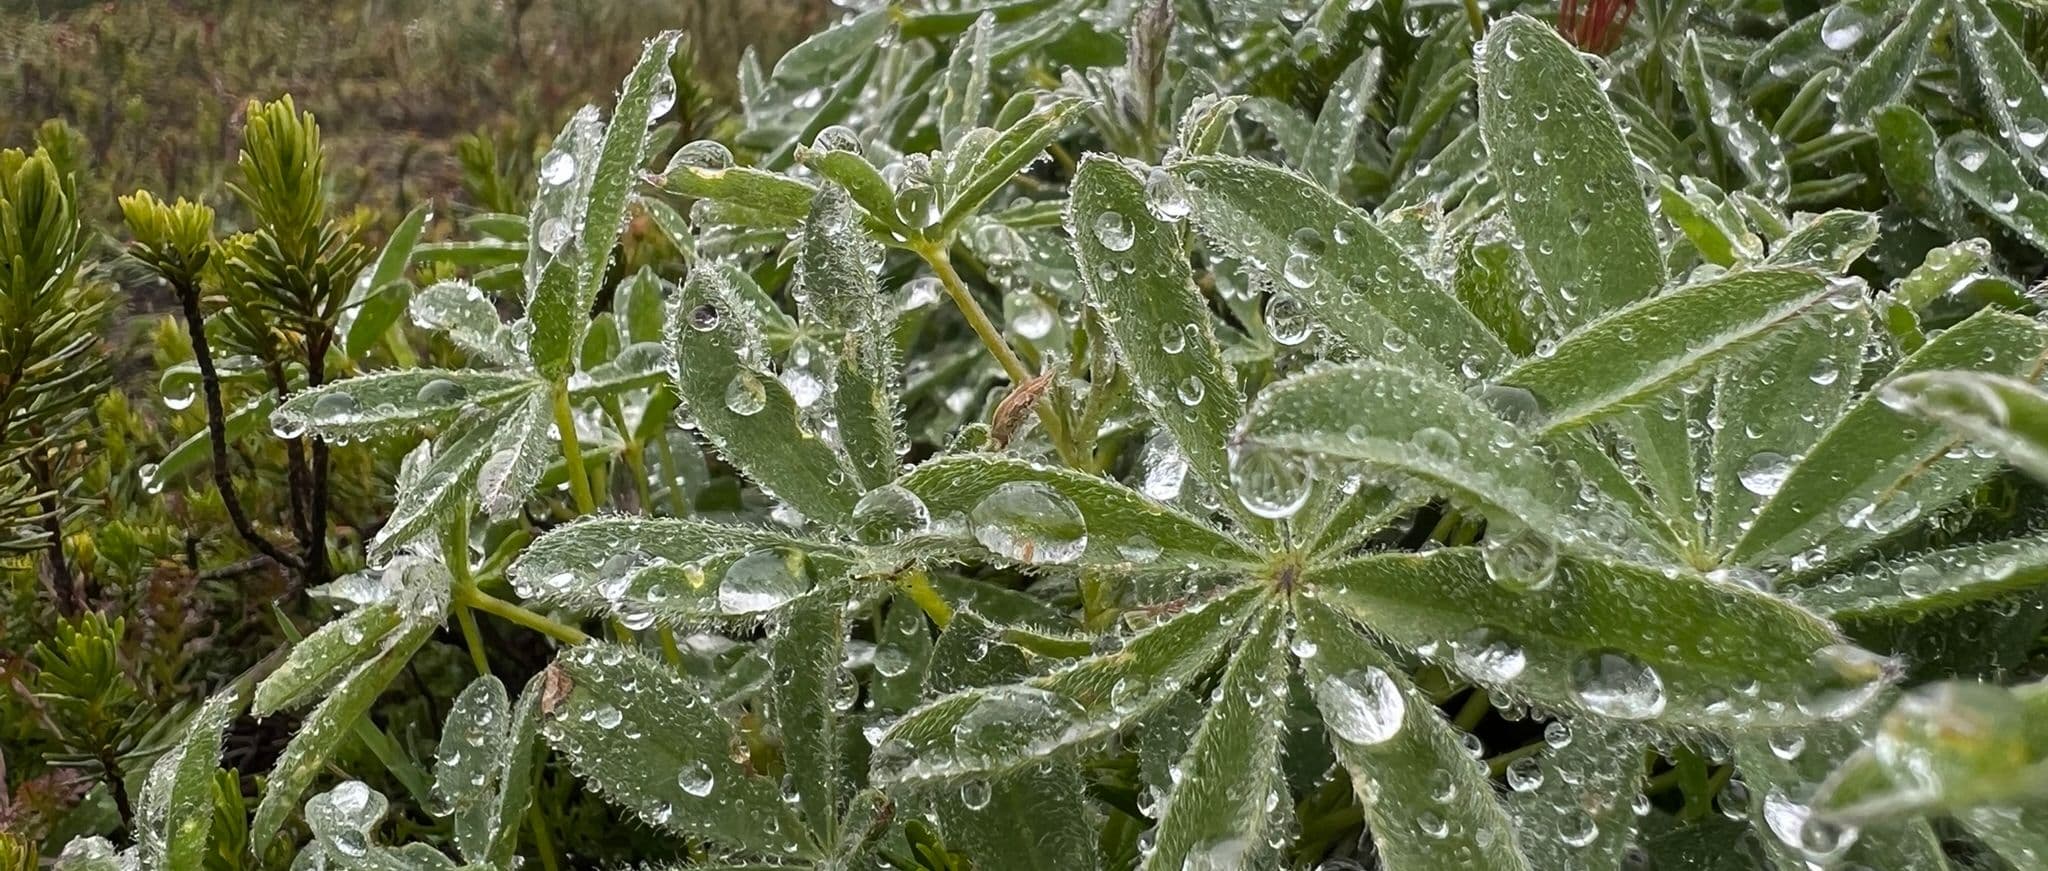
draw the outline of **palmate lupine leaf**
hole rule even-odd
[[[777,533],[771,529],[720,524],[692,519],[650,519],[599,516],[567,525],[537,540],[511,567],[511,579],[522,596],[581,612],[611,614],[632,623],[658,622],[668,626],[690,626],[709,621],[756,618],[777,610],[848,569],[848,557],[834,547]]]
[[[1907,93],[1925,57],[1932,35],[1942,22],[1948,7],[1948,0],[1914,0],[1900,25],[1893,29],[1864,60],[1853,68],[1843,86],[1836,108],[1836,116],[1848,125],[1865,125],[1872,110],[1900,99]]]
[[[1573,868],[1588,871],[1618,871],[1628,867],[1630,848],[1636,838],[1639,819],[1636,806],[1644,780],[1646,740],[1621,725],[1585,717],[1548,723],[1544,733],[1545,747],[1534,756],[1510,764],[1508,805],[1523,847],[1535,868]],[[1532,771],[1541,783],[1528,785],[1527,774]]]
[[[1937,165],[1937,176],[1982,213],[2038,249],[2048,252],[2048,196],[2027,181],[2010,153],[1985,136],[1974,131],[1964,131],[1950,137],[1942,146]]]
[[[1954,433],[1983,448],[1993,449],[2014,465],[2039,478],[2048,478],[2048,394],[2030,380],[1982,372],[1940,371],[1909,374],[1888,383],[1882,397],[1901,410],[1940,422]]]
[[[1779,871],[1803,871],[1818,862],[1857,864],[1886,868],[1925,868],[1935,871],[1947,868],[1937,836],[1923,820],[1904,820],[1852,830],[1825,819],[1815,819],[1815,794],[1823,788],[1823,780],[1862,742],[1869,716],[1851,722],[1822,724],[1774,735],[1748,734],[1735,742],[1735,759],[1747,789],[1749,814],[1766,856]]]
[[[1168,170],[1186,181],[1192,218],[1213,250],[1242,262],[1246,268],[1298,303],[1314,322],[1357,353],[1369,357],[1397,357],[1409,365],[1424,361],[1451,378],[1464,371],[1470,379],[1496,372],[1512,358],[1505,345],[1433,278],[1378,223],[1297,174],[1279,167],[1238,158],[1204,157],[1174,163]]]
[[[958,176],[949,187],[949,198],[937,223],[934,238],[949,238],[960,226],[1013,177],[1041,158],[1046,150],[1092,103],[1080,98],[1062,97],[1050,99],[1000,132],[965,173]]]
[[[1548,25],[1517,14],[1493,24],[1479,54],[1480,122],[1493,172],[1507,192],[1504,208],[1540,281],[1552,317],[1562,333],[1657,292],[1664,283],[1664,268],[1638,178],[1611,104],[1578,54]]]
[[[830,370],[830,396],[839,427],[839,441],[863,487],[876,487],[895,479],[899,463],[899,427],[896,401],[898,376],[894,338],[894,307],[882,294],[873,276],[882,256],[881,247],[856,224],[853,205],[843,190],[827,185],[813,202],[811,214],[804,225],[796,279],[806,316],[817,325],[839,333]]]
[[[236,684],[207,699],[186,725],[184,734],[150,769],[137,802],[135,827],[137,851],[144,871],[167,871],[200,866],[207,852],[214,813],[212,793],[224,732],[242,710],[244,690]]]
[[[1509,871],[1533,868],[1516,847],[1512,824],[1494,794],[1491,780],[1426,695],[1413,687],[1397,664],[1376,650],[1346,618],[1315,598],[1301,598],[1296,601],[1297,635],[1292,647],[1328,729],[1330,739],[1365,809],[1370,833],[1387,871],[1450,869]]]
[[[285,401],[272,416],[273,427],[333,439],[355,440],[413,433],[422,426],[445,426],[472,406],[495,408],[517,403],[538,384],[531,376],[519,373],[464,369],[454,370],[423,368],[370,373],[298,392]]]
[[[1708,546],[1716,554],[1734,543],[1795,457],[1804,455],[1846,408],[1860,380],[1862,350],[1871,330],[1867,308],[1859,306],[1845,312],[1830,312],[1790,325],[1771,341],[1768,351],[1726,367],[1714,381],[1713,410],[1721,419],[1745,421],[1745,425],[1714,430],[1707,472],[1712,483]],[[1800,413],[1786,415],[1785,409],[1800,409]]]
[[[836,842],[840,772],[840,729],[835,698],[841,691],[838,684],[846,632],[844,605],[837,597],[809,594],[791,604],[787,619],[773,638],[770,656],[776,677],[769,687],[773,715],[782,741],[784,763],[799,810],[819,844]]]
[[[927,462],[903,477],[898,484],[920,498],[932,518],[964,518],[972,537],[993,552],[1011,561],[1175,567],[1222,567],[1255,565],[1259,560],[1255,552],[1234,537],[1112,481],[1084,473],[996,455],[957,455]]]
[[[1719,278],[1675,290],[1612,313],[1566,337],[1550,355],[1534,357],[1502,375],[1501,382],[1533,392],[1545,415],[1545,427],[1553,433],[1568,430],[1597,420],[1603,414],[1677,384],[1718,362],[1754,349],[1777,330],[1824,307],[1822,302],[1845,292],[1814,271],[1770,268],[1738,271]],[[1625,348],[1639,363],[1625,367],[1599,364],[1616,353]]]
[[[688,837],[701,838],[764,856],[818,857],[820,853],[794,809],[782,800],[778,784],[747,766],[745,745],[720,713],[673,671],[633,649],[598,642],[576,648],[558,658],[541,707],[542,734],[587,784],[652,825]]]
[[[1919,421],[1887,405],[1882,385],[1855,401],[1798,463],[1773,487],[1769,500],[1731,550],[1729,560],[1753,565],[1784,559],[1818,545],[1827,545],[1829,555],[1838,557],[1879,536],[1896,531],[1921,514],[1939,508],[1992,472],[1996,462],[1973,457],[1947,458],[1957,439],[1936,424]],[[1988,309],[1947,330],[1902,362],[1892,377],[1949,368],[1999,373],[2035,374],[2048,341],[2048,332],[2031,320]]]
[[[251,712],[259,718],[295,706],[316,694],[331,688],[336,680],[376,653],[388,635],[400,625],[402,617],[396,606],[389,604],[368,604],[323,625],[292,647],[282,664],[257,684]]]
[[[1556,709],[1683,729],[1741,729],[1797,724],[1846,715],[1876,694],[1892,676],[1890,667],[1874,655],[1846,645],[1829,624],[1772,596],[1684,572],[1565,556],[1548,585],[1527,593],[1493,580],[1476,547],[1419,554],[1372,555],[1309,569],[1302,579],[1315,596],[1404,648],[1424,651],[1483,685]],[[1763,689],[1754,697],[1730,689],[1753,681]]]
[[[1093,311],[1116,348],[1117,357],[1152,418],[1172,434],[1189,468],[1203,482],[1220,491],[1229,489],[1226,438],[1243,405],[1243,394],[1220,349],[1208,307],[1193,283],[1180,230],[1158,216],[1163,212],[1178,221],[1189,207],[1180,181],[1162,171],[1143,180],[1116,161],[1091,156],[1078,168],[1066,220],[1075,246],[1075,259]]]
[[[440,333],[457,347],[487,363],[499,366],[513,366],[522,361],[523,356],[513,343],[510,332],[502,321],[494,303],[472,283],[460,281],[440,281],[418,292],[410,300],[410,315],[415,324]]]
[[[2048,156],[2042,155],[2041,146],[2048,133],[2048,84],[2004,23],[1985,0],[1954,0],[1958,32],[1955,40],[1967,53],[1984,99],[1978,104],[1991,118],[2015,160],[2037,183],[2048,182]]]
[[[638,62],[625,81],[609,124],[602,125],[602,138],[594,148],[582,147],[566,170],[549,155],[541,163],[544,198],[549,184],[565,188],[579,199],[560,214],[543,214],[538,199],[531,225],[537,250],[548,257],[533,285],[526,312],[533,329],[527,353],[535,368],[547,378],[563,379],[570,371],[590,322],[590,314],[626,216],[627,201],[648,157],[649,132],[659,83],[667,79],[670,94],[674,88],[667,61],[681,35],[671,31],[648,41]],[[565,171],[569,178],[554,177]]]
[[[1236,638],[1263,598],[1262,590],[1250,586],[1194,607],[1129,640],[1118,653],[1081,660],[1058,671],[1014,685],[966,690],[932,701],[900,719],[883,734],[872,756],[872,778],[881,785],[983,777],[1033,764],[1067,748],[1109,735],[1143,718],[1207,670]]]
[[[1283,711],[1286,701],[1286,642],[1281,629],[1282,609],[1270,608],[1252,618],[1250,628],[1236,647],[1208,704],[1206,716],[1177,767],[1182,774],[1179,784],[1167,795],[1161,811],[1153,849],[1141,867],[1147,869],[1224,869],[1265,866],[1274,862],[1269,835],[1284,785],[1278,768]]]
[[[277,835],[283,832],[288,816],[334,752],[352,735],[351,726],[368,714],[370,707],[434,632],[445,614],[446,597],[428,597],[433,606],[423,615],[409,616],[403,627],[384,641],[375,655],[340,678],[326,698],[306,715],[298,732],[285,747],[272,770],[250,825],[251,846],[254,854],[263,855]]]
[[[839,452],[803,424],[801,411],[783,381],[760,369],[765,353],[746,304],[723,272],[709,269],[695,270],[671,307],[667,337],[674,365],[673,383],[689,417],[727,460],[747,473],[749,479],[807,516],[833,523],[847,519],[861,495],[858,481]]]
[[[1920,552],[1804,583],[1784,592],[1794,602],[1837,621],[1909,619],[2039,587],[2048,582],[2048,541],[2037,535]]]

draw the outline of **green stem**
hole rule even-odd
[[[579,629],[559,622],[515,603],[509,602],[486,593],[472,585],[457,588],[456,597],[459,603],[496,616],[547,635],[568,644],[582,644],[591,640],[589,635]]]
[[[984,345],[996,359],[1014,386],[1022,386],[1034,377],[1022,360],[1008,344],[1001,332],[969,290],[953,265],[947,248],[941,243],[927,241],[913,247],[933,270],[948,294]],[[1072,443],[1059,412],[1048,402],[1042,400],[1035,405],[1036,413],[1062,459],[1071,467],[1086,468],[1087,464],[1079,460],[1079,453]]]
[[[1490,700],[1486,690],[1476,687],[1461,708],[1455,719],[1456,724],[1460,729],[1468,732],[1474,730],[1490,709]]]
[[[1475,39],[1484,39],[1486,27],[1484,14],[1480,7],[1478,0],[1463,0],[1463,5],[1466,16],[1474,35]]]
[[[666,489],[673,514],[677,517],[686,517],[692,514],[684,485],[685,479],[680,465],[677,460],[669,438],[665,432],[657,437],[656,446],[662,466],[667,476]]]
[[[595,512],[595,503],[584,464],[579,440],[576,433],[569,393],[566,384],[556,384],[554,391],[554,416],[572,494],[580,514],[588,515]]]
[[[536,850],[539,854],[544,871],[558,871],[559,867],[553,843],[544,817],[536,803],[528,807],[528,822],[534,838]]]

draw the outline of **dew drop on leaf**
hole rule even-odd
[[[1319,699],[1328,727],[1345,740],[1360,745],[1376,745],[1390,740],[1400,732],[1405,721],[1406,704],[1398,686],[1383,669],[1368,667],[1341,675],[1325,675],[1319,683]]]
[[[1789,457],[1770,451],[1760,451],[1750,457],[1739,471],[1738,478],[1744,489],[1755,495],[1769,497],[1776,494],[1792,470],[1793,464]]]
[[[1038,482],[1012,481],[1000,485],[983,497],[969,513],[969,521],[974,538],[990,551],[1010,560],[1025,563],[1063,564],[1077,560],[1088,547],[1088,531],[1084,516],[1073,502],[1050,487]]]
[[[1093,222],[1092,228],[1098,242],[1105,248],[1114,252],[1128,251],[1134,244],[1134,231],[1130,219],[1121,213],[1113,210],[1108,210],[1099,214]]]
[[[752,373],[743,371],[735,375],[728,384],[725,394],[725,403],[728,410],[742,416],[750,416],[759,412],[765,407],[767,398],[766,389],[759,377]]]
[[[1518,677],[1527,666],[1526,653],[1504,631],[1492,626],[1482,625],[1467,632],[1453,645],[1455,661],[1460,670],[1480,680],[1492,683],[1503,683]]]
[[[1268,333],[1276,342],[1289,347],[1301,344],[1309,338],[1312,326],[1308,313],[1297,298],[1290,293],[1281,292],[1273,294],[1268,300],[1264,311]]]
[[[874,543],[885,543],[904,536],[920,534],[926,531],[932,522],[930,512],[924,501],[912,491],[893,483],[866,492],[856,503],[851,516],[856,537],[865,542]]]
[[[1555,578],[1559,559],[1558,549],[1550,539],[1523,526],[1505,526],[1487,534],[1480,544],[1483,565],[1489,578],[1505,588],[1519,592],[1531,592],[1547,588]]]
[[[1641,720],[1656,717],[1666,708],[1666,696],[1663,681],[1653,668],[1631,654],[1617,650],[1601,650],[1580,657],[1571,665],[1570,690],[1573,698],[1597,714],[1624,720]]]
[[[715,776],[707,764],[700,760],[694,760],[684,764],[679,772],[677,780],[678,786],[686,793],[692,796],[701,798],[710,795],[715,785]]]
[[[1311,464],[1307,458],[1260,446],[1244,446],[1231,451],[1229,474],[1231,483],[1240,502],[1255,515],[1270,519],[1283,519],[1293,516],[1307,502],[1311,488]]]
[[[565,151],[555,151],[550,153],[543,159],[540,169],[540,178],[544,184],[555,186],[566,184],[573,178],[577,168],[575,156]]]
[[[773,609],[806,592],[809,586],[800,573],[803,564],[801,555],[770,549],[760,549],[749,552],[726,568],[718,588],[718,602],[723,611],[736,614],[755,613]]]

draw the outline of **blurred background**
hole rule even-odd
[[[211,200],[232,166],[241,111],[248,101],[290,94],[320,119],[340,207],[363,206],[388,219],[416,201],[460,194],[464,149],[473,162],[490,150],[500,161],[524,161],[584,102],[607,103],[647,36],[672,27],[691,33],[696,77],[714,108],[732,89],[734,66],[749,44],[768,62],[831,14],[830,0],[118,0],[20,0],[0,5],[0,147],[30,147],[48,120],[61,118],[77,159],[85,212],[104,226],[115,213],[114,196],[140,189]]]

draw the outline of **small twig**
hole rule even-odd
[[[212,472],[225,509],[239,535],[260,553],[278,563],[294,569],[304,568],[302,561],[282,550],[255,529],[237,498],[229,466],[224,407],[221,398],[219,381],[206,337],[203,315],[200,309],[198,288],[190,283],[174,284],[188,328],[191,346],[201,375],[213,461]]]
[[[330,472],[329,447],[323,440],[315,439],[312,446],[312,470],[309,528],[307,537],[302,541],[306,570],[304,583],[308,585],[323,583],[328,579],[326,540]],[[333,335],[323,329],[309,337],[307,353],[308,387],[318,387],[324,383],[325,357]]]

